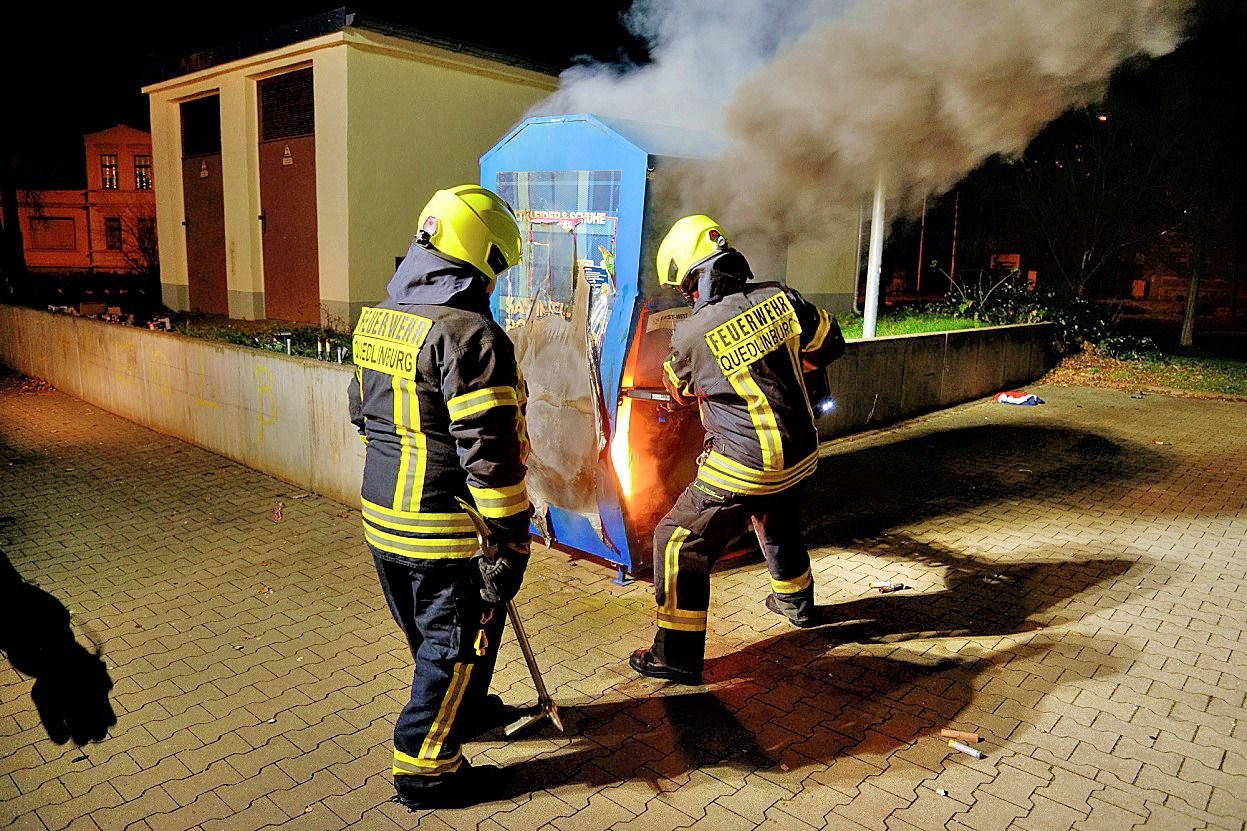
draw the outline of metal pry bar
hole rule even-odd
[[[515,721],[504,729],[504,734],[508,737],[546,718],[562,733],[565,729],[555,703],[550,695],[546,686],[526,631],[519,616],[517,607],[513,599],[506,603],[507,613],[531,676],[538,696],[539,711]],[[471,519],[476,532],[483,556],[489,557],[489,529],[476,509],[461,498],[456,498]]]

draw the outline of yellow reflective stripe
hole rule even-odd
[[[458,536],[463,535],[472,536],[475,532],[475,528],[469,524],[458,522],[425,522],[418,518],[397,519],[378,516],[365,511],[363,518],[365,522],[381,530],[404,533],[408,535],[427,535]]]
[[[487,410],[497,406],[518,406],[515,387],[500,386],[481,389],[451,398],[446,402],[450,417],[454,421],[458,421],[470,416]]]
[[[519,442],[520,463],[527,464],[531,449],[527,428],[526,419],[527,387],[521,369],[517,365],[517,376],[516,393],[517,399],[516,422],[517,437]]]
[[[819,307],[818,311],[819,321],[816,331],[810,342],[800,351],[805,352],[811,352],[815,351],[821,347],[829,332],[831,327],[831,319],[829,313]]]
[[[771,493],[780,491],[790,487],[816,470],[816,465],[810,465],[793,469],[790,476],[783,480],[775,481],[760,481],[746,479],[732,475],[708,466],[703,466],[698,472],[698,478],[739,493]]]
[[[462,752],[458,751],[451,757],[447,759],[420,759],[403,753],[395,748],[392,769],[392,775],[439,775],[453,772],[459,768],[463,761]]]
[[[676,390],[682,394],[686,394],[691,395],[691,388],[683,381],[682,381],[674,371],[671,365],[672,358],[668,358],[663,364],[664,371],[673,384]]]
[[[500,488],[478,487],[469,486],[473,496],[478,496],[489,500],[510,499],[521,494],[526,494],[526,483],[522,481],[516,484]]]
[[[407,394],[410,421],[412,431],[410,444],[414,462],[411,472],[409,489],[408,506],[409,511],[419,511],[423,495],[427,462],[427,439],[421,429],[421,415],[415,381],[403,380],[403,386]]]
[[[803,574],[792,580],[781,580],[771,577],[771,585],[774,592],[778,594],[790,594],[802,591],[812,585],[812,575],[808,568]]]
[[[746,366],[729,376],[732,386],[745,402],[758,437],[764,470],[773,471],[783,469],[783,455],[781,438],[776,418],[769,402],[752,377]]]
[[[662,609],[675,609],[677,605],[677,577],[679,565],[679,551],[691,531],[681,526],[677,526],[667,544],[664,551],[664,601]]]
[[[409,558],[435,560],[462,559],[470,558],[479,548],[476,538],[412,538],[388,534],[364,522],[363,526],[366,541],[377,549]]]
[[[392,388],[395,430],[400,440],[400,457],[392,506],[396,510],[418,510],[422,499],[427,458],[427,438],[421,431],[421,420],[415,382],[396,376],[392,376]]]
[[[378,511],[372,503],[362,500],[362,513],[365,521],[384,529],[420,534],[475,534],[475,528],[466,513],[451,514],[423,513],[392,515]]]
[[[742,494],[768,494],[780,492],[794,485],[814,472],[817,467],[817,455],[815,454],[808,461],[784,471],[785,479],[775,481],[756,481],[728,473],[705,464],[699,469],[697,478],[716,488]]]
[[[657,614],[656,625],[662,628],[693,632],[704,632],[707,628],[707,612],[669,609],[659,609]]]
[[[466,663],[457,663],[449,686],[440,708],[421,747],[419,754],[419,759],[435,759],[440,752],[446,738],[453,724],[457,710],[463,699],[474,664]]]
[[[818,451],[816,450],[788,469],[776,471],[763,471],[748,466],[717,451],[711,451],[706,460],[705,464],[727,475],[763,484],[779,482],[787,479],[808,465],[817,463]]]
[[[392,376],[391,380],[393,404],[393,422],[400,441],[399,466],[396,478],[394,495],[392,505],[393,509],[402,509],[406,507],[405,495],[408,469],[410,461],[409,449],[411,445],[410,435],[406,425],[405,408],[406,397],[403,391],[403,379],[398,376]]]
[[[802,360],[799,355],[799,348],[795,340],[788,343],[788,350],[792,367],[801,390],[802,399],[805,403],[807,411],[813,419],[813,411],[806,386],[803,369]]]
[[[405,546],[409,550],[428,550],[450,546],[455,549],[466,548],[475,549],[479,543],[476,538],[448,536],[443,538],[412,537],[394,534],[365,522],[364,527],[366,532],[382,540]]]
[[[480,513],[487,518],[504,518],[528,510],[529,499],[525,481],[503,488],[480,488],[469,485],[469,490]]]

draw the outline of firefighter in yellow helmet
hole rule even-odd
[[[505,603],[517,593],[528,561],[530,505],[526,489],[525,389],[508,336],[491,317],[488,300],[498,275],[521,261],[522,240],[514,215],[503,199],[483,187],[465,185],[436,192],[421,213],[416,237],[388,286],[388,298],[376,307],[363,309],[354,333],[353,354],[357,369],[348,391],[350,417],[367,443],[361,498],[364,532],[392,615],[406,636],[415,664],[410,701],[397,717],[392,769],[398,800],[414,810],[467,804],[497,795],[502,771],[492,766],[472,766],[462,755],[462,740],[506,721],[509,714],[498,697],[487,695],[505,618]],[[489,527],[499,556],[491,563],[480,557],[473,524],[463,505],[473,506]]]
[[[845,349],[838,325],[833,316],[803,299],[799,293],[777,282],[755,282],[745,256],[731,247],[725,231],[712,218],[698,214],[678,220],[659,245],[656,265],[660,284],[681,290],[693,313],[674,329],[671,355],[664,363],[664,383],[677,404],[697,402],[707,436],[697,475],[656,528],[653,559],[658,622],[653,646],[633,652],[629,663],[639,674],[689,684],[701,683],[710,592],[710,571],[727,545],[752,526],[770,571],[770,589],[764,605],[800,628],[818,625],[809,557],[800,532],[800,484],[817,465],[818,436],[803,373],[819,371]]]

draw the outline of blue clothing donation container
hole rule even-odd
[[[659,286],[653,264],[657,245],[678,214],[679,176],[695,171],[707,148],[699,136],[669,128],[580,114],[530,118],[522,122],[481,158],[481,185],[495,190],[515,209],[524,238],[523,263],[500,276],[492,301],[494,316],[514,341],[520,367],[528,385],[529,491],[536,510],[532,529],[549,544],[616,564],[621,577],[650,569],[653,527],[693,477],[704,437],[696,409],[671,409],[661,378],[674,324],[690,312],[677,292]]]

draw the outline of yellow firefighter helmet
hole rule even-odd
[[[691,215],[676,221],[659,245],[656,262],[657,273],[660,285],[681,288],[690,269],[715,254],[727,249],[730,243],[721,226],[710,217],[703,215]]]
[[[419,218],[420,232],[429,245],[444,255],[472,265],[488,279],[488,287],[491,292],[497,276],[522,260],[522,238],[514,213],[504,200],[491,190],[475,185],[462,185],[435,192],[424,208]]]

